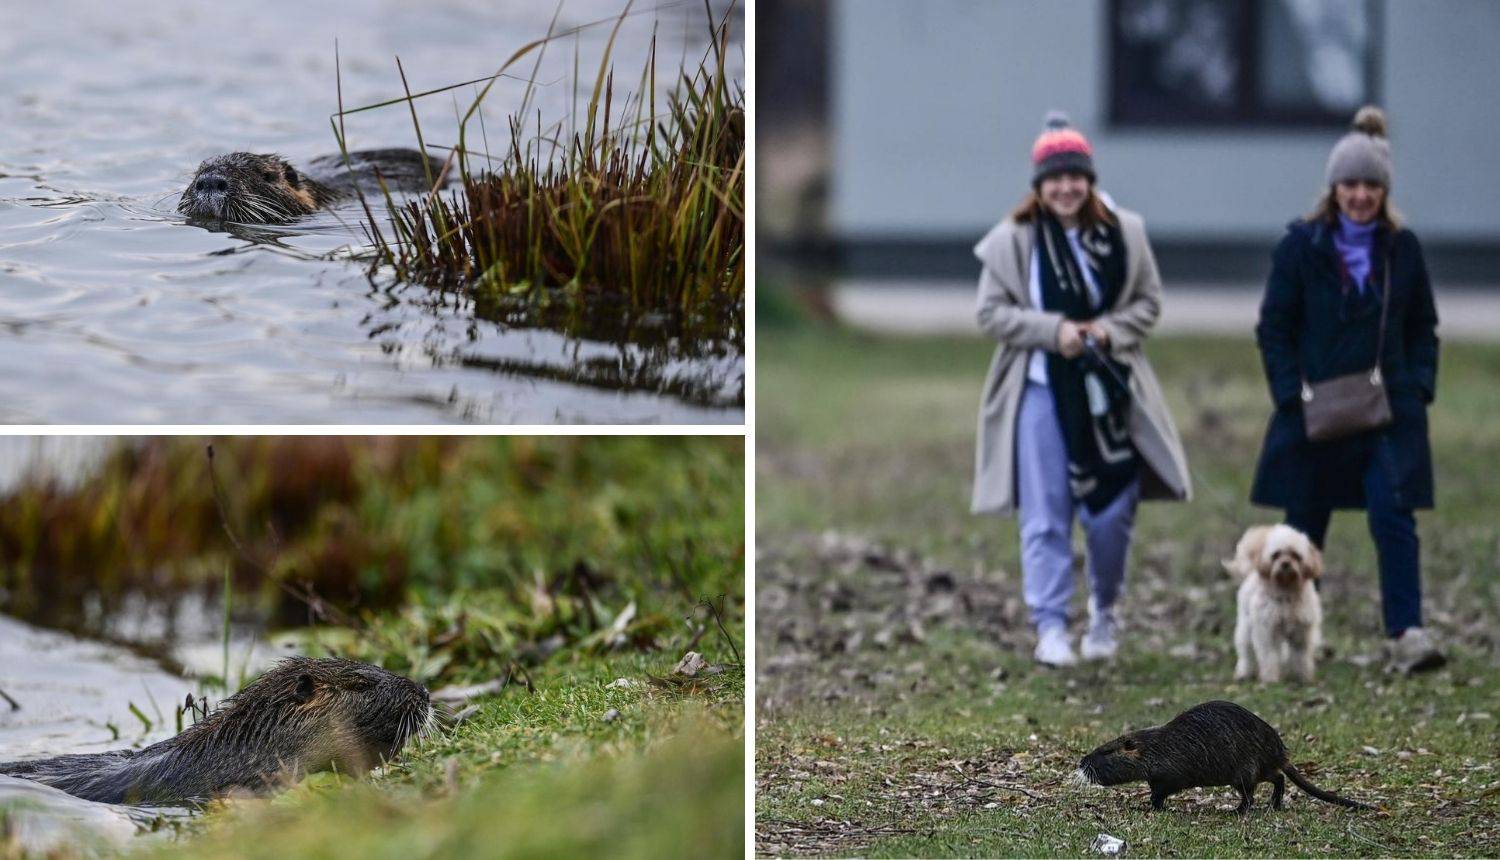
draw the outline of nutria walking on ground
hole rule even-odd
[[[356,187],[369,194],[380,195],[380,181],[392,192],[417,192],[429,190],[429,182],[441,186],[444,180],[444,162],[410,149],[385,149],[350,152],[347,167],[341,154],[322,156],[309,162],[305,171],[299,171],[279,155],[235,152],[202,162],[178,203],[178,211],[189,216],[220,219],[242,223],[286,223],[352,194]]]
[[[1300,788],[1320,800],[1352,808],[1371,809],[1367,805],[1330,793],[1311,784],[1289,763],[1284,744],[1274,728],[1247,709],[1228,701],[1212,701],[1187,709],[1165,725],[1128,733],[1099,747],[1082,759],[1077,775],[1086,782],[1108,786],[1143,780],[1150,784],[1152,808],[1161,809],[1166,798],[1190,787],[1234,786],[1242,798],[1236,813],[1247,813],[1259,782],[1273,782],[1272,807],[1280,810],[1285,786],[1283,774]]]
[[[208,798],[236,791],[262,792],[310,773],[328,770],[359,776],[395,756],[411,737],[429,731],[435,719],[427,690],[406,678],[367,664],[342,659],[289,657],[231,697],[202,720],[169,739],[139,750],[124,750],[0,764],[0,773],[41,782],[88,800],[113,803],[163,803]]]

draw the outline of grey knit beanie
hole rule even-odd
[[[1390,145],[1386,135],[1386,120],[1382,110],[1372,105],[1367,105],[1359,110],[1354,118],[1351,131],[1338,141],[1331,151],[1327,164],[1326,177],[1328,185],[1360,180],[1375,182],[1389,190],[1392,179],[1392,159]]]

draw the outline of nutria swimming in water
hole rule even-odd
[[[1213,701],[1188,708],[1165,725],[1128,733],[1099,747],[1082,759],[1077,774],[1085,782],[1107,786],[1143,780],[1150,785],[1152,808],[1162,809],[1165,798],[1190,787],[1234,786],[1242,798],[1236,812],[1243,815],[1250,808],[1256,786],[1263,781],[1273,782],[1272,807],[1280,810],[1285,786],[1284,775],[1308,794],[1327,802],[1361,810],[1373,808],[1315,787],[1290,764],[1284,745],[1275,729],[1252,712],[1230,701]]]
[[[435,717],[427,690],[406,678],[368,664],[342,659],[289,657],[232,696],[203,719],[173,737],[139,750],[120,750],[0,764],[0,773],[41,782],[88,800],[111,803],[164,803],[206,799],[237,791],[264,792],[309,773],[330,770],[359,776],[395,756],[411,737],[431,731]]]
[[[177,211],[190,216],[219,219],[243,223],[286,223],[354,193],[355,188],[378,196],[381,180],[391,192],[417,192],[430,190],[429,181],[440,186],[445,179],[444,162],[410,149],[385,149],[350,152],[347,167],[341,154],[318,157],[307,164],[305,171],[299,171],[280,155],[237,152],[208,159],[200,165],[180,200]]]

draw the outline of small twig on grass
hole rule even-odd
[[[503,690],[518,673],[521,677],[521,681],[528,693],[535,693],[535,686],[528,671],[517,662],[513,660],[510,664],[510,670],[501,689]]]
[[[1387,846],[1361,835],[1350,823],[1346,828],[1345,833],[1355,839],[1373,847],[1377,848],[1379,852],[1378,856],[1382,856],[1387,857],[1394,856],[1394,852],[1391,847]]]
[[[1045,798],[1019,786],[1003,783],[996,783],[970,777],[970,781],[974,784],[990,788],[1015,792],[1019,793],[1034,800],[1045,800]]]
[[[698,624],[694,629],[692,637],[683,649],[684,652],[696,650],[698,645],[706,634],[708,629],[706,625]]]
[[[595,601],[591,586],[592,574],[587,562],[580,559],[575,564],[571,572],[573,585],[582,592],[584,610],[587,616],[590,631],[597,630],[600,626],[594,606]]]
[[[732,638],[723,624],[719,608],[709,598],[702,598],[698,605],[707,609],[711,615],[723,638],[733,652],[736,666],[742,666],[740,654]],[[727,595],[721,593],[718,598],[722,601],[727,601]]]

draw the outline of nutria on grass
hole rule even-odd
[[[167,803],[205,799],[239,791],[264,792],[313,772],[332,770],[359,776],[395,756],[410,738],[430,731],[435,720],[427,689],[403,677],[371,665],[344,659],[289,657],[226,700],[203,719],[173,737],[139,750],[120,750],[0,764],[0,773],[41,782],[87,800],[112,803]]]
[[[1186,710],[1164,725],[1129,733],[1100,746],[1082,759],[1076,775],[1085,782],[1108,786],[1144,780],[1150,785],[1152,808],[1161,809],[1166,798],[1190,787],[1234,786],[1242,798],[1236,812],[1243,815],[1250,808],[1255,788],[1262,782],[1273,782],[1272,807],[1281,810],[1286,777],[1310,795],[1326,802],[1357,809],[1373,808],[1316,787],[1290,765],[1284,744],[1275,729],[1252,712],[1229,701],[1211,701]]]
[[[315,158],[301,172],[280,155],[237,152],[209,159],[201,163],[179,202],[177,211],[190,216],[253,224],[287,223],[353,194],[355,189],[380,197],[382,181],[391,192],[419,192],[429,190],[429,182],[441,186],[445,180],[444,162],[411,149],[387,149],[350,152],[347,166],[341,153]]]

